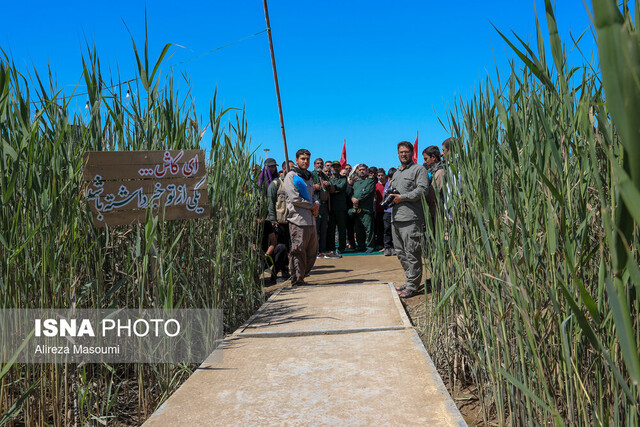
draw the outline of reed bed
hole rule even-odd
[[[57,90],[51,74],[44,79],[36,73],[29,80],[5,54],[0,60],[0,298],[1,308],[222,308],[227,332],[243,322],[263,301],[259,261],[255,246],[259,232],[256,220],[264,210],[253,184],[254,154],[250,148],[243,111],[219,108],[214,95],[206,122],[201,123],[193,107],[189,92],[180,96],[171,75],[160,72],[169,44],[151,67],[146,44],[142,52],[133,47],[140,74],[133,84],[116,84],[121,80],[103,76],[96,49],[87,49],[82,62],[89,112],[73,112],[69,95]],[[193,371],[194,365],[95,364],[89,365],[31,365],[9,364],[0,367],[0,424],[17,422],[32,425],[139,424]],[[96,229],[92,224],[90,211],[81,190],[83,152],[90,150],[156,150],[201,148],[202,136],[207,128],[213,133],[207,165],[211,217],[207,219],[159,222],[151,216],[141,225]]]
[[[639,236],[637,218],[619,214],[631,198],[623,199],[622,170],[630,176],[640,163],[629,163],[630,155],[618,129],[613,103],[625,101],[620,97],[604,96],[600,71],[592,60],[579,67],[569,67],[565,47],[560,40],[549,0],[546,9],[552,64],[545,58],[545,40],[537,23],[537,52],[517,37],[504,37],[517,56],[509,74],[486,80],[471,99],[459,102],[448,118],[456,141],[447,168],[446,214],[437,217],[434,237],[429,230],[428,265],[433,275],[433,297],[427,300],[426,332],[429,352],[453,388],[473,384],[484,411],[480,423],[506,425],[639,425],[638,384],[634,365],[637,357],[639,298],[638,250]],[[594,1],[599,43],[603,42],[600,30],[622,16],[614,2],[609,19],[602,16],[603,2]],[[626,7],[623,20],[627,34],[638,36]],[[628,89],[640,93],[637,81],[626,81]],[[625,46],[615,42],[605,48],[622,50]],[[606,61],[601,52],[600,61],[604,71]],[[637,119],[639,111],[629,111]],[[634,78],[628,75],[612,79]]]

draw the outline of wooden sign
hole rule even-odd
[[[165,151],[100,151],[86,152],[84,156],[84,192],[93,215],[94,224],[98,227],[106,225],[126,225],[144,221],[149,208],[163,220],[209,217],[210,211],[208,197],[204,154],[203,150],[169,150]]]

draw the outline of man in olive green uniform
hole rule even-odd
[[[412,160],[413,152],[413,145],[409,142],[403,141],[398,144],[398,156],[401,164],[391,180],[390,186],[400,194],[393,194],[392,221],[392,231],[394,247],[405,273],[406,283],[397,289],[400,297],[405,298],[416,295],[422,285],[422,257],[421,238],[423,234],[425,221],[421,197],[426,196],[428,189],[428,178],[426,170],[423,166],[415,164]]]
[[[336,225],[338,230],[338,250],[336,255],[340,255],[346,248],[347,202],[347,180],[346,176],[341,176],[340,171],[340,163],[334,160],[332,167],[333,172],[330,181],[334,190],[331,194],[331,206],[329,223],[327,235],[327,246],[331,251],[335,250],[335,237]]]
[[[352,199],[354,210],[359,210],[355,216],[355,227],[356,239],[358,247],[357,249],[366,253],[372,253],[374,250],[374,230],[373,217],[374,201],[376,178],[369,177],[368,167],[364,164],[360,164],[357,169],[358,179],[352,184],[354,192]]]

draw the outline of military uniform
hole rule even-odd
[[[357,180],[353,184],[353,188],[354,192],[353,197],[359,201],[358,206],[361,210],[355,216],[355,229],[357,245],[359,250],[374,250],[374,227],[373,220],[374,198],[376,179],[367,177],[367,178]]]

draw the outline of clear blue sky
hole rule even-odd
[[[446,122],[447,112],[460,97],[466,100],[497,67],[506,71],[512,53],[490,24],[509,34],[512,30],[535,45],[534,1],[513,0],[475,1],[296,1],[270,0],[269,8],[290,156],[299,148],[309,148],[313,158],[339,159],[343,140],[347,140],[348,159],[351,164],[361,162],[386,168],[397,165],[396,143],[402,140],[414,141],[418,129],[420,150],[431,144],[438,145],[449,135],[437,119]],[[124,21],[139,45],[143,44],[145,3],[140,1],[84,2],[71,1],[57,2],[35,0],[26,4],[6,1],[3,7],[5,18],[0,29],[0,45],[23,71],[35,68],[44,76],[49,63],[56,76],[57,83],[68,95],[81,80],[81,54],[86,52],[85,40],[97,47],[104,74],[125,80],[135,76],[135,60]],[[267,37],[265,33],[171,69],[177,81],[183,72],[189,76],[198,113],[205,116],[216,86],[220,102],[226,107],[245,107],[250,135],[260,157],[264,158],[263,148],[270,148],[269,156],[283,162],[283,149]],[[181,45],[164,64],[178,63],[265,29],[262,0],[185,2],[147,1],[147,11],[151,57],[155,59],[166,42]],[[555,7],[561,38],[569,46],[571,32],[576,38],[588,27],[589,17],[583,0],[560,0]],[[593,55],[593,36],[588,33],[582,46],[587,56]],[[544,0],[534,0],[545,35]],[[87,100],[80,96],[75,107],[81,109]]]

